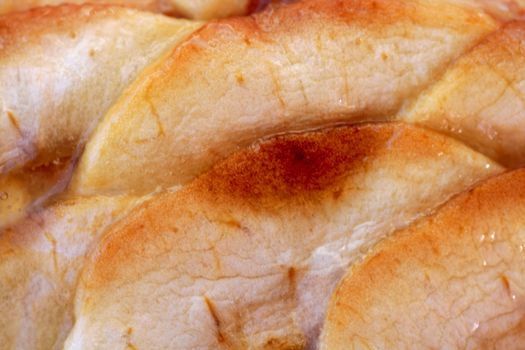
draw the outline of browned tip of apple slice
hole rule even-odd
[[[518,170],[492,179],[452,200],[433,215],[394,235],[378,245],[363,263],[352,268],[340,284],[331,300],[322,337],[322,349],[385,349],[390,348],[447,349],[524,349],[525,343],[525,170]]]

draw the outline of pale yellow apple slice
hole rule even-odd
[[[205,20],[230,16],[235,15],[244,15],[269,3],[291,2],[295,0],[182,0],[0,0],[0,14],[25,10],[41,6],[50,5],[57,5],[65,3],[75,4],[92,3],[98,3],[116,5],[120,5],[139,9],[196,19],[201,19]],[[507,20],[518,17],[522,14],[523,8],[525,8],[525,1],[521,0],[450,0],[463,5],[476,6],[499,20]]]
[[[59,5],[67,3],[70,4],[99,4],[116,5],[136,8],[139,9],[153,11],[158,11],[158,7],[159,0],[0,0],[0,14],[4,14],[12,12],[25,11],[37,7]]]
[[[335,292],[331,300],[321,340],[321,349],[333,350],[346,349],[525,349],[525,170],[519,170],[494,178],[452,200],[431,216],[404,230],[396,233],[377,246],[363,263],[352,267]]]
[[[158,4],[160,11],[167,13],[172,13],[178,15],[182,15],[188,18],[207,20],[215,18],[227,17],[234,15],[242,15],[247,14],[254,3],[264,2],[262,0],[158,0]]]
[[[77,148],[81,149],[91,130],[125,88],[142,69],[199,27],[200,23],[171,19],[163,16],[117,7],[86,5],[82,6],[65,5],[58,7],[44,8],[0,17],[0,41],[2,48],[0,55],[0,174],[31,162],[38,165],[71,156]]]
[[[160,12],[195,19],[210,19],[235,15],[240,15],[247,14],[251,9],[255,9],[259,3],[266,2],[262,0],[0,0],[0,14],[18,11],[22,11],[37,7],[51,5],[58,5],[66,3],[73,4],[82,4],[86,3],[95,4],[104,4],[117,5],[155,12]]]
[[[414,123],[418,123],[447,133],[462,140],[480,151],[509,166],[525,166],[525,22],[511,22],[500,30],[489,36],[450,67],[444,76],[428,92],[424,93],[410,109],[400,114],[401,119]]]
[[[0,230],[0,315],[0,344],[3,349],[61,349],[65,338],[73,324],[73,302],[74,292],[85,255],[90,247],[96,242],[108,225],[136,204],[136,200],[128,197],[77,198],[54,204],[33,214],[9,229]]]
[[[348,266],[373,244],[393,230],[406,225],[478,180],[499,172],[501,168],[453,139],[426,130],[399,124],[344,127],[274,138],[232,156],[178,192],[161,195],[140,206],[107,232],[85,265],[77,293],[74,328],[68,339],[66,349],[119,349],[127,347],[141,349],[256,349],[269,348],[298,349],[315,345],[328,300],[333,288]]]
[[[472,7],[464,8],[450,1],[420,0],[395,1],[385,0],[308,0],[272,9],[250,17],[236,18],[209,23],[156,65],[148,68],[129,88],[103,119],[87,146],[72,184],[72,192],[84,194],[103,193],[146,193],[156,188],[186,183],[220,159],[264,136],[271,134],[340,122],[385,118],[397,112],[404,102],[436,79],[452,60],[497,26],[493,21]]]

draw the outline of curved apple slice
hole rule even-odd
[[[478,180],[502,170],[498,166],[454,140],[425,130],[399,124],[346,127],[278,137],[233,155],[178,192],[159,196],[140,206],[106,234],[85,265],[77,293],[74,328],[68,339],[66,349],[121,348],[171,348],[184,349],[261,348],[267,347],[292,349],[315,345],[331,291],[348,266],[380,238],[397,228],[404,226]]]
[[[463,141],[500,162],[509,166],[525,166],[525,22],[512,22],[488,37],[461,58],[449,69],[441,80],[426,93],[422,95],[410,110],[401,114],[403,119],[412,123],[418,123],[447,133]]]
[[[39,7],[57,5],[61,5],[66,3],[71,4],[100,4],[124,6],[144,10],[154,11],[158,10],[158,4],[159,0],[0,0],[0,14],[4,14],[12,12],[25,11]]]
[[[90,4],[98,3],[125,6],[155,12],[161,12],[178,16],[183,16],[189,18],[206,20],[231,16],[234,15],[245,15],[271,2],[271,0],[0,0],[0,14],[31,9],[37,7],[48,5],[57,5],[65,3],[75,4],[92,3]],[[523,10],[525,7],[525,1],[521,0],[450,0],[463,5],[477,6],[499,20],[509,20],[523,15]],[[296,0],[273,0],[274,3],[291,2]]]
[[[86,251],[97,241],[108,225],[121,215],[130,210],[137,202],[134,198],[124,197],[97,197],[95,198],[78,198],[55,204],[32,215],[9,229],[0,230],[0,314],[0,343],[4,349],[60,349],[73,323],[73,296]]]
[[[478,11],[457,6],[448,1],[413,0],[403,1],[377,0],[336,1],[326,0],[310,0],[271,9],[250,17],[228,19],[208,24],[182,44],[168,57],[143,73],[105,116],[87,146],[74,178],[71,191],[82,194],[131,192],[146,193],[156,188],[186,183],[220,159],[264,136],[338,122],[384,118],[397,112],[403,103],[431,82],[451,61],[496,26],[489,18]]]
[[[524,18],[525,12],[525,0],[453,0],[456,2],[461,4],[475,6],[492,16],[496,19],[503,22],[511,20],[520,18]]]
[[[199,27],[200,23],[171,19],[158,15],[117,7],[86,5],[82,6],[64,5],[59,7],[49,7],[0,17],[0,40],[2,47],[0,58],[0,174],[28,163],[39,165],[59,158],[70,157],[76,148],[81,148],[89,132],[126,87],[142,69]]]
[[[230,16],[235,15],[243,15],[248,13],[255,9],[261,4],[269,2],[265,0],[0,0],[0,14],[18,11],[23,11],[38,7],[50,5],[58,5],[66,3],[73,4],[82,4],[86,3],[95,4],[106,4],[123,6],[155,12],[161,12],[194,19],[210,19]]]
[[[321,339],[321,349],[369,349],[373,348],[464,349],[523,349],[525,345],[525,255],[523,251],[525,242],[525,170],[519,170],[492,179],[452,200],[433,215],[392,236],[377,246],[363,263],[352,267],[333,295]]]

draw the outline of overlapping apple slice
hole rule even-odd
[[[270,2],[263,0],[0,0],[0,14],[18,11],[23,11],[42,6],[53,5],[58,5],[66,3],[73,4],[82,4],[86,3],[95,4],[104,4],[124,6],[152,12],[162,12],[169,15],[182,16],[193,19],[205,20],[236,15],[242,15],[247,14],[265,3]]]
[[[68,338],[66,349],[161,348],[193,349],[200,348],[300,348],[315,344],[328,300],[333,288],[348,266],[355,261],[374,243],[397,228],[403,227],[478,180],[499,172],[502,168],[451,138],[400,123],[342,127],[276,137],[235,154],[177,192],[160,195],[135,209],[106,233],[85,264],[77,293],[74,329]]]
[[[143,68],[155,60],[201,25],[197,22],[171,19],[163,16],[116,7],[87,5],[81,6],[66,5],[58,7],[42,8],[27,12],[0,17],[0,41],[2,48],[0,55],[0,210],[0,228],[24,215],[27,208],[36,200],[40,200],[63,190],[69,181],[75,162],[91,132],[109,107]]]
[[[158,11],[158,4],[160,0],[0,0],[0,14],[4,14],[21,11],[25,11],[39,7],[48,6],[53,6],[65,4],[75,4],[79,5],[88,3],[91,4],[100,4],[124,6],[143,10],[154,11]]]
[[[400,114],[402,119],[408,122],[417,123],[440,130],[460,139],[484,153],[509,166],[525,166],[525,22],[511,22],[485,39],[453,64],[436,84],[419,98],[409,110]]]
[[[167,50],[198,28],[201,24],[118,7],[83,5],[85,6],[64,5],[59,7],[40,8],[32,11],[0,17],[0,40],[2,47],[0,58],[0,174],[25,165],[30,161],[34,165],[49,163],[57,159],[71,157],[75,149],[82,146],[92,129],[125,88],[145,66],[158,58]]]
[[[82,194],[105,193],[146,193],[156,188],[186,183],[224,157],[262,137],[270,134],[339,122],[390,118],[406,102],[412,98],[439,76],[449,63],[498,25],[478,10],[458,5],[454,1],[416,0],[397,1],[383,0],[330,1],[326,0],[308,0],[284,6],[252,16],[209,23],[160,62],[143,73],[111,109],[102,121],[87,146],[72,184],[72,192]]]
[[[393,235],[377,246],[363,263],[353,267],[338,287],[331,300],[321,342],[321,349],[396,349],[407,348],[432,349],[524,349],[525,342],[525,170],[518,170],[494,178],[452,200],[431,216]]]
[[[8,229],[0,230],[0,326],[0,344],[3,349],[61,349],[73,322],[73,299],[75,289],[86,252],[96,243],[109,224],[125,213],[137,203],[137,198],[124,197],[103,197],[79,198],[58,202],[40,210]]]

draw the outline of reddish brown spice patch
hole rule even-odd
[[[192,187],[210,195],[216,200],[224,200],[229,199],[247,202],[264,199],[278,199],[283,200],[325,190],[330,187],[335,187],[334,199],[342,194],[338,185],[352,170],[364,166],[364,157],[369,157],[382,148],[392,133],[393,127],[384,127],[381,132],[374,126],[368,127],[344,127],[302,134],[277,137],[236,154],[217,166],[208,174],[195,181]]]

